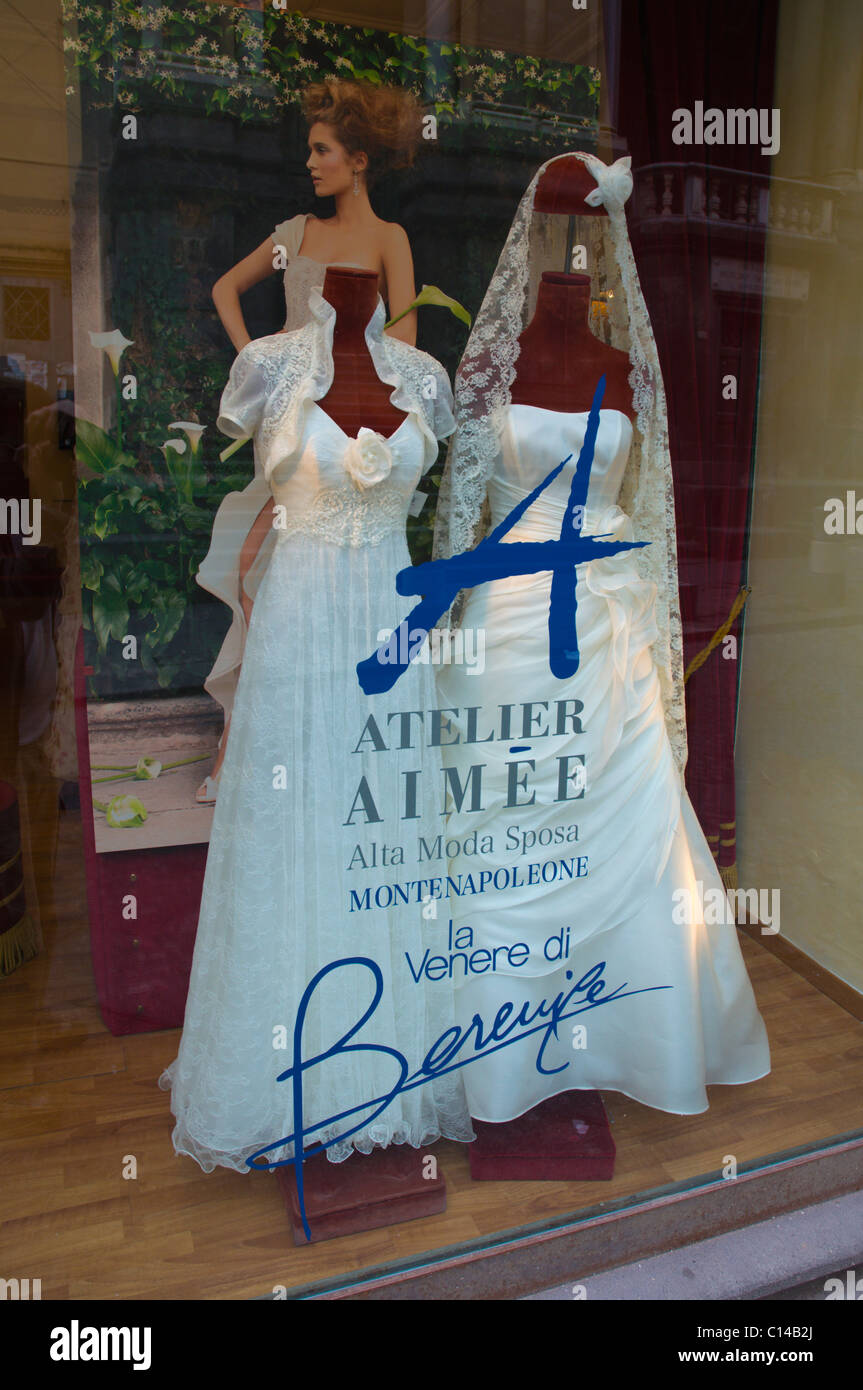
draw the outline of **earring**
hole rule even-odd
[[[353,177],[353,192],[354,196],[359,196],[359,185],[358,174],[357,170],[354,170]]]

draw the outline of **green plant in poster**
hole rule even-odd
[[[190,588],[212,526],[211,510],[198,506],[174,478],[142,478],[135,459],[121,449],[106,431],[86,420],[77,421],[77,454],[79,463],[93,475],[79,480],[79,522],[82,545],[82,584],[89,602],[84,605],[84,627],[94,632],[99,653],[107,653],[110,638],[118,642],[131,633],[140,635],[142,668],[155,677],[162,688],[170,685],[178,674],[179,662],[160,660],[180,626],[188,605]]]
[[[167,429],[183,429],[187,439],[168,439],[163,446],[164,470],[154,467],[146,473],[106,430],[81,418],[76,425],[76,453],[80,471],[78,495],[84,627],[94,635],[101,671],[114,669],[121,689],[124,657],[117,645],[132,635],[139,641],[141,667],[164,689],[198,680],[184,672],[183,654],[172,645],[200,592],[194,578],[211,536],[214,512],[202,459],[201,438],[205,428],[192,421],[171,421]],[[244,473],[225,476],[221,483],[222,494],[248,481]]]
[[[566,120],[589,131],[597,125],[599,73],[596,68],[537,59],[530,55],[474,47],[375,28],[339,24],[266,4],[259,10],[193,0],[176,7],[121,0],[100,7],[89,0],[62,0],[68,90],[83,82],[91,91],[95,104],[139,111],[161,105],[235,117],[242,123],[277,120],[284,108],[299,106],[304,84],[330,76],[351,76],[373,84],[394,83],[414,91],[440,123],[463,127],[467,120],[491,130],[497,113],[515,113],[516,123]]]

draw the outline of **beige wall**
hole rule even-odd
[[[782,144],[773,166],[761,378],[749,578],[751,589],[743,650],[736,754],[741,886],[781,889],[781,929],[786,938],[855,988],[863,990],[863,908],[858,884],[863,842],[863,535],[827,537],[823,525],[823,503],[854,488],[863,500],[863,9],[857,0],[783,0],[780,15],[776,100],[782,119]]]

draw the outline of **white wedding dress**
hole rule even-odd
[[[732,923],[705,926],[697,887],[723,890],[720,876],[673,762],[650,644],[655,639],[654,585],[639,577],[632,550],[578,566],[576,597],[580,667],[569,680],[557,680],[549,670],[548,615],[551,575],[543,572],[480,584],[468,597],[461,625],[485,633],[485,668],[481,676],[459,665],[439,667],[438,704],[449,707],[452,734],[442,753],[466,794],[446,822],[451,851],[475,831],[479,853],[459,852],[449,860],[449,876],[497,872],[484,892],[449,898],[455,944],[482,951],[523,943],[529,951],[492,955],[495,968],[465,976],[460,965],[455,970],[457,1022],[466,1029],[477,1013],[489,1027],[503,1004],[539,1003],[569,992],[599,964],[608,995],[626,985],[625,995],[562,1023],[537,1063],[540,1033],[504,1048],[463,1069],[472,1117],[498,1123],[515,1118],[548,1097],[570,1089],[612,1089],[665,1111],[688,1114],[707,1109],[706,1084],[751,1082],[769,1072],[769,1049]],[[574,457],[506,535],[506,542],[558,539],[588,416],[510,404],[498,464],[487,488],[494,527],[569,453]],[[616,502],[634,432],[628,417],[617,410],[601,410],[582,533],[612,540],[640,540]],[[474,809],[469,769],[482,763],[482,809]],[[694,920],[679,924],[683,889],[691,890]],[[501,739],[502,706],[512,706],[507,737]]]
[[[437,440],[453,427],[448,384],[439,363],[405,344],[382,340],[383,301],[365,333],[379,375],[396,386],[390,400],[408,413],[389,439],[374,435],[371,461],[389,465],[385,476],[359,490],[352,480],[358,448],[318,403],[332,379],[333,311],[317,293],[312,295],[313,322],[298,334],[259,340],[243,350],[222,399],[219,428],[236,435],[255,430],[269,413],[265,469],[273,499],[285,510],[252,612],[212,826],[183,1033],[177,1058],[159,1080],[172,1094],[174,1147],[209,1171],[217,1164],[246,1172],[249,1156],[294,1132],[292,1080],[276,1081],[293,1062],[293,1037],[304,992],[318,971],[348,958],[371,958],[381,974],[382,994],[375,1010],[345,1048],[304,1072],[302,1109],[307,1145],[338,1140],[326,1152],[333,1162],[392,1143],[422,1147],[437,1138],[472,1139],[460,1072],[401,1093],[376,1117],[370,1104],[401,1080],[395,1059],[371,1047],[398,1049],[412,1074],[454,1017],[449,983],[416,983],[405,958],[420,959],[427,943],[421,902],[351,912],[351,904],[380,883],[380,869],[362,869],[353,851],[371,838],[399,839],[406,773],[420,768],[411,830],[438,835],[442,824],[442,774],[439,756],[415,747],[377,752],[361,736],[372,713],[386,732],[391,709],[430,709],[435,703],[434,678],[427,664],[409,667],[393,695],[365,696],[354,667],[374,652],[379,630],[394,627],[410,606],[395,593],[395,573],[410,563],[404,524],[417,482],[437,456]],[[311,997],[302,1032],[302,1058],[318,1057],[347,1036],[373,1004],[376,980],[367,965],[338,965]],[[295,438],[286,445],[293,394],[284,391],[288,368],[297,361],[301,386]],[[379,830],[353,809],[362,778],[384,822]],[[439,377],[437,400],[421,402],[415,380],[432,369]],[[293,1156],[290,1144],[268,1155],[273,1163]],[[413,366],[414,380],[398,379],[397,362]]]

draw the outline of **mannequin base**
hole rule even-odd
[[[432,1154],[403,1145],[393,1145],[386,1149],[376,1149],[369,1155],[355,1153],[343,1163],[332,1164],[324,1154],[316,1155],[303,1164],[304,1201],[312,1243],[437,1214],[446,1210],[446,1185],[443,1176],[423,1177],[423,1170]],[[301,1216],[293,1166],[286,1166],[275,1170],[286,1205],[295,1244],[301,1246],[308,1244]]]
[[[471,1176],[473,1180],[593,1181],[609,1180],[613,1177],[616,1149],[601,1096],[598,1092],[574,1090],[549,1098],[515,1120],[499,1124],[473,1120],[478,1139],[468,1147]]]

